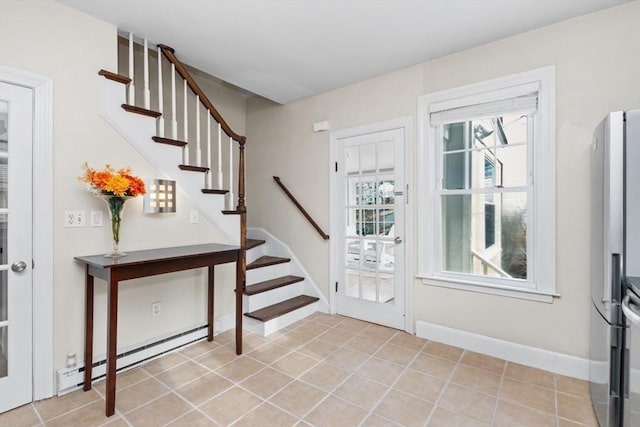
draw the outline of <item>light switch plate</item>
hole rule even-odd
[[[197,210],[191,210],[190,213],[190,223],[195,224],[197,224],[199,221],[199,211]]]

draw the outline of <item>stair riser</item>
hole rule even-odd
[[[247,269],[246,281],[247,285],[258,283],[264,281],[273,279],[291,274],[290,271],[290,263],[282,263],[269,266],[248,270]]]
[[[263,245],[258,246],[247,251],[247,264],[251,263],[262,256],[266,255],[265,250],[265,246],[267,246],[263,244]]]
[[[319,303],[315,302],[288,313],[284,315],[266,322],[261,322],[255,319],[244,316],[244,328],[253,333],[262,336],[266,336],[290,325],[309,316],[317,311],[319,307]]]
[[[243,308],[244,312],[250,312],[272,305],[297,296],[303,294],[303,282],[297,282],[292,284],[254,295],[244,295],[243,302]]]

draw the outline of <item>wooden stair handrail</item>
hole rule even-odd
[[[158,46],[169,62],[175,65],[176,71],[180,74],[182,78],[186,80],[188,85],[195,94],[199,96],[201,103],[208,109],[210,113],[229,137],[238,142],[244,142],[247,137],[240,135],[233,131],[202,90],[192,77],[183,64],[179,61],[175,55],[175,49],[163,44],[158,44]]]
[[[320,227],[313,219],[309,214],[288,189],[282,182],[280,178],[274,175],[273,178],[289,198],[296,206],[300,211],[316,230],[324,240],[329,240],[330,236],[323,231]]]

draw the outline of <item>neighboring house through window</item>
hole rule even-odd
[[[421,198],[419,210],[420,224],[425,225],[420,229],[418,274],[428,284],[466,289],[550,302],[555,292],[555,176],[554,68],[548,68],[538,70],[424,96],[419,99],[421,128],[420,145],[420,194],[427,196]]]

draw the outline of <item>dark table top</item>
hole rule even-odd
[[[221,244],[200,244],[195,245],[171,247],[136,251],[126,251],[127,255],[123,257],[112,258],[101,255],[79,256],[73,258],[77,260],[96,267],[109,268],[119,266],[123,266],[165,261],[195,257],[206,255],[212,255],[237,252],[241,249],[240,246]]]

